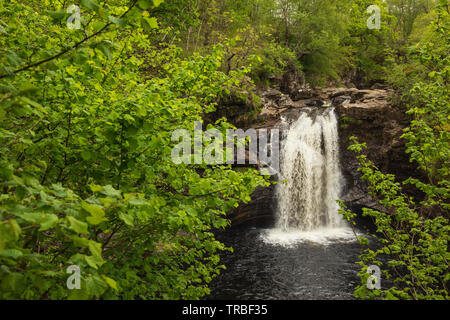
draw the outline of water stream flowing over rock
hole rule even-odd
[[[335,228],[343,226],[342,218],[338,213],[338,206],[336,202],[341,195],[342,187],[344,183],[339,162],[339,145],[337,121],[334,110],[326,110],[316,114],[309,112],[302,113],[297,121],[292,125],[282,146],[281,161],[281,173],[280,182],[276,188],[277,207],[278,219],[275,227],[287,230],[311,231],[321,228]]]
[[[345,183],[340,165],[338,122],[334,108],[304,108],[298,119],[291,124],[283,117],[281,127],[289,127],[281,144],[281,163],[278,183],[275,189],[275,204],[276,219],[275,228],[270,230],[263,234],[264,240],[269,243],[289,246],[298,242],[309,241],[323,243],[335,240],[354,240],[354,236],[339,212],[339,206],[337,202],[342,195],[343,187]]]

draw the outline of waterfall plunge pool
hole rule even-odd
[[[279,182],[275,188],[276,208],[276,223],[274,229],[248,228],[236,228],[218,235],[218,239],[234,249],[234,253],[223,254],[222,263],[228,268],[210,284],[211,294],[208,299],[274,299],[278,300],[331,299],[352,299],[354,289],[360,281],[356,273],[361,269],[356,263],[361,249],[354,233],[339,214],[337,201],[342,195],[344,181],[340,166],[338,127],[337,117],[333,108],[317,110],[305,108],[296,121],[290,123],[282,118],[281,125],[289,128],[281,141]]]
[[[353,290],[361,282],[356,272],[360,271],[360,266],[354,263],[358,260],[361,247],[357,241],[352,241],[350,237],[342,238],[324,237],[322,233],[311,233],[305,237],[292,234],[290,241],[286,241],[287,234],[279,233],[278,240],[282,239],[281,244],[276,241],[268,241],[268,235],[273,235],[276,229],[263,229],[251,227],[237,227],[217,235],[217,239],[234,248],[234,253],[223,253],[221,263],[227,267],[210,285],[211,293],[206,299],[223,300],[347,300],[353,299]]]

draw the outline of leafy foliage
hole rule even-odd
[[[80,31],[67,29],[65,8],[57,9],[58,1],[14,1],[0,3],[0,29],[5,36],[0,37],[0,111],[0,181],[0,299],[180,299],[197,299],[209,292],[207,285],[220,271],[218,252],[227,248],[215,239],[211,230],[228,226],[224,212],[248,200],[254,187],[267,183],[255,170],[235,171],[229,166],[175,165],[170,157],[172,147],[171,134],[177,128],[193,129],[193,122],[201,119],[202,114],[213,111],[217,97],[239,84],[246,71],[242,69],[226,74],[220,71],[225,51],[219,45],[208,55],[182,59],[177,49],[169,46],[163,49],[169,58],[159,56],[158,48],[149,41],[149,35],[157,32],[158,23],[148,12],[156,9],[162,1],[80,1],[82,22]],[[81,290],[66,289],[66,267],[77,264],[81,269]],[[148,69],[160,69],[150,78]]]
[[[407,141],[407,148],[411,161],[416,162],[425,174],[428,181],[410,178],[402,183],[415,185],[424,195],[424,199],[419,202],[403,193],[401,184],[395,181],[395,175],[381,173],[367,157],[361,153],[365,145],[359,143],[353,138],[354,143],[349,149],[357,153],[363,180],[367,181],[372,195],[378,198],[381,205],[386,208],[386,212],[363,208],[363,215],[371,217],[376,225],[382,247],[375,251],[366,249],[361,256],[360,264],[362,268],[360,275],[362,283],[355,291],[355,297],[367,299],[450,299],[447,286],[450,278],[448,244],[450,239],[449,212],[449,193],[450,189],[449,178],[450,138],[448,123],[450,118],[449,97],[449,64],[450,44],[448,35],[449,27],[449,16],[443,5],[439,10],[435,26],[436,35],[443,39],[445,46],[435,49],[430,42],[419,51],[419,58],[424,67],[433,69],[426,80],[416,83],[410,93],[415,99],[416,104],[411,106],[408,113],[415,117],[403,136]],[[381,290],[370,290],[365,286],[369,275],[366,271],[369,265],[379,265],[385,277],[393,282],[393,287]],[[342,205],[341,213],[351,222],[356,216]],[[423,214],[431,210],[432,214]]]

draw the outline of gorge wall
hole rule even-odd
[[[378,205],[376,200],[369,196],[366,183],[360,179],[361,174],[357,170],[357,160],[354,153],[347,149],[350,144],[349,137],[354,136],[358,137],[359,142],[365,142],[367,146],[366,152],[370,160],[384,172],[394,173],[399,180],[403,180],[413,175],[419,177],[420,173],[413,164],[409,162],[409,157],[405,152],[405,142],[401,137],[403,130],[408,124],[409,120],[402,109],[390,103],[391,90],[375,88],[367,90],[362,90],[354,88],[327,88],[313,89],[294,82],[289,86],[283,85],[263,90],[258,93],[262,101],[262,108],[253,124],[243,128],[275,128],[280,122],[282,117],[292,121],[296,120],[305,107],[319,108],[334,107],[337,112],[339,119],[340,161],[345,179],[344,194],[343,199],[347,206],[357,212],[364,207],[385,210]],[[259,226],[272,226],[275,220],[274,186],[266,188],[258,188],[253,194],[251,203],[242,205],[228,214],[234,225],[249,223]],[[414,194],[416,190],[405,188],[406,193]]]

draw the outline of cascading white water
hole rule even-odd
[[[334,109],[314,109],[300,115],[299,119],[291,125],[281,145],[279,182],[276,187],[277,211],[277,220],[276,227],[267,235],[266,240],[270,242],[283,243],[306,239],[321,242],[330,238],[347,238],[352,235],[343,218],[338,212],[339,206],[336,202],[340,197],[343,189],[344,181],[339,162],[338,122]]]
[[[281,153],[281,178],[285,181],[277,185],[276,192],[278,211],[277,227],[287,230],[294,229],[305,231],[310,231],[320,228],[327,227],[334,228],[342,225],[342,219],[338,212],[338,206],[336,202],[341,194],[343,180],[339,164],[339,149],[338,132],[336,115],[333,111],[311,117],[306,112],[302,113],[298,120],[292,125],[284,142]]]

